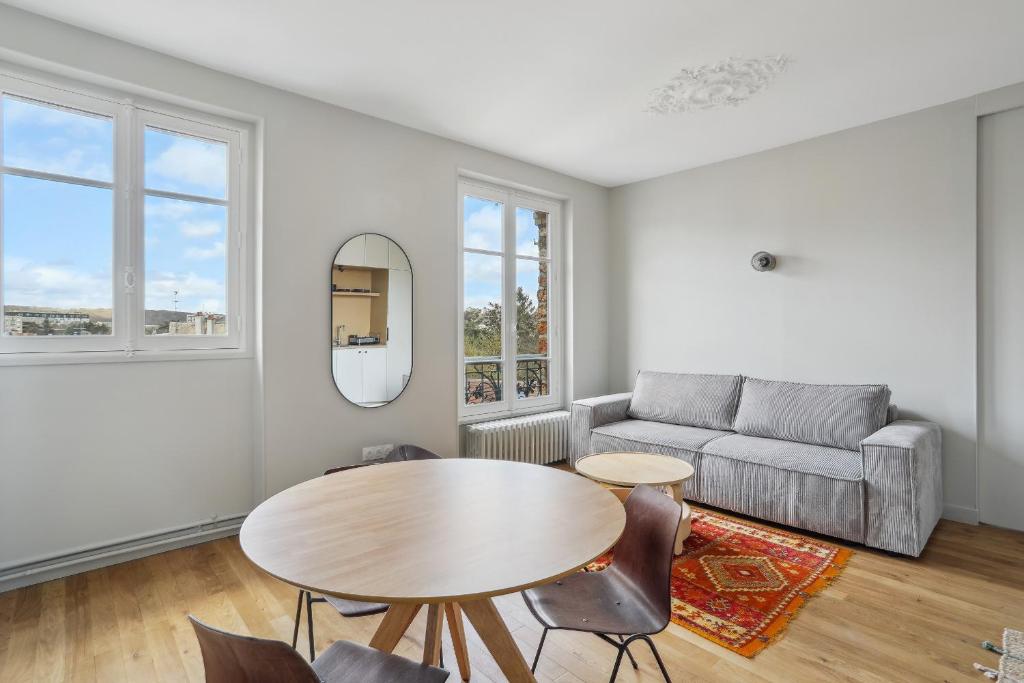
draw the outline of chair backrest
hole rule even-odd
[[[319,677],[299,653],[284,642],[239,635],[211,627],[189,615],[199,643],[203,659],[207,683],[319,683]]]
[[[382,460],[385,462],[394,462],[414,460],[441,459],[440,456],[424,448],[414,445],[406,444],[397,446]]]
[[[635,487],[625,502],[626,525],[622,536],[614,548],[612,561],[615,570],[628,579],[638,588],[652,607],[656,608],[667,626],[671,613],[671,571],[674,554],[675,541],[681,513],[680,506],[667,495],[649,486],[642,485]]]
[[[442,457],[422,447],[409,444],[397,446],[386,456],[380,461],[385,463],[415,460],[440,459]],[[359,464],[331,468],[325,471],[324,476],[349,470],[368,466],[376,463],[376,461],[372,461]]]

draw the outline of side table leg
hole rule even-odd
[[[690,535],[690,515],[689,508],[683,500],[683,486],[681,482],[672,485],[671,488],[673,498],[680,506],[681,511],[680,522],[677,529],[674,551],[675,556],[682,554],[684,547],[684,540]]]

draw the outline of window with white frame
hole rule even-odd
[[[463,417],[527,412],[559,405],[561,389],[561,285],[559,269],[561,228],[560,203],[539,196],[464,179],[459,184],[460,285],[459,391],[460,413]]]
[[[0,353],[116,352],[112,355],[184,350],[243,349],[246,311],[245,185],[248,173],[244,163],[247,126],[194,112],[137,105],[0,75],[0,308],[3,314]]]

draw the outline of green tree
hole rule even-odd
[[[484,307],[466,307],[464,314],[464,348],[466,358],[496,356],[501,356],[501,344],[502,306],[493,302]],[[539,353],[540,332],[539,317],[536,304],[521,286],[516,291],[517,317],[517,352],[524,354]]]

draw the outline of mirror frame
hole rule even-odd
[[[403,396],[412,380],[415,364],[415,302],[416,278],[411,259],[406,251],[396,240],[382,233],[371,231],[361,231],[353,234],[342,242],[332,254],[329,270],[328,293],[328,313],[329,339],[333,338],[333,292],[330,288],[333,283],[333,275],[336,259],[342,248],[351,240],[361,236],[370,235],[376,235],[388,240],[400,250],[411,267],[409,269],[411,282],[410,293],[411,306],[410,321],[410,355],[409,378],[398,395],[386,402],[373,406],[362,405],[351,400],[342,391],[334,375],[333,360],[334,346],[329,344],[328,351],[328,372],[331,382],[338,394],[354,407],[366,409],[377,409],[389,406]]]

